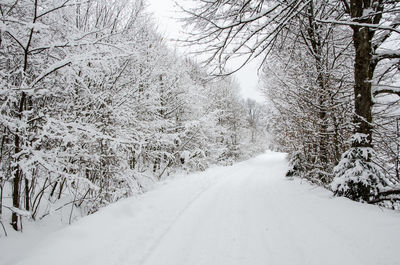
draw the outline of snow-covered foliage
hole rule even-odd
[[[390,184],[382,173],[381,169],[371,161],[371,158],[375,156],[374,150],[369,147],[352,147],[342,155],[340,162],[334,169],[333,173],[335,177],[330,186],[334,193],[340,196],[345,196],[355,200],[361,200],[367,202],[374,201],[383,189]],[[367,135],[357,134],[352,136],[351,141],[365,142]]]
[[[311,44],[304,40],[298,40],[295,46],[290,42],[283,43],[279,50],[272,51],[267,62],[263,66],[263,91],[269,103],[270,113],[271,132],[275,148],[289,153],[289,158],[291,169],[287,175],[303,177],[315,183],[326,186],[331,182],[333,167],[337,164],[348,145],[345,141],[350,136],[352,113],[351,99],[351,60],[347,57],[331,58],[330,54],[341,48],[341,53],[352,53],[347,43],[341,40],[326,42],[320,47],[316,47],[314,52]],[[333,35],[346,37],[346,31],[340,28],[336,29],[329,26],[324,27],[320,26],[319,35],[313,37],[316,42],[322,38],[331,39]],[[308,28],[302,28],[302,32],[306,33]],[[289,31],[284,37],[291,36]],[[294,26],[302,23],[293,22]],[[315,52],[320,53],[316,57]]]
[[[143,1],[107,0],[73,1],[31,1],[23,0],[2,2],[0,9],[0,128],[2,132],[0,160],[0,216],[2,208],[10,210],[13,228],[20,231],[22,219],[29,215],[33,220],[40,219],[65,206],[71,207],[71,212],[78,209],[82,215],[93,213],[103,206],[131,195],[145,191],[156,181],[166,176],[173,170],[180,168],[187,170],[203,170],[213,163],[237,160],[248,154],[246,136],[251,134],[246,122],[246,106],[237,93],[237,86],[231,78],[210,80],[205,71],[194,63],[174,53],[164,42],[145,10]]]
[[[276,148],[288,152],[291,167],[287,176],[300,176],[331,189],[338,195],[366,202],[382,203],[387,198],[385,205],[391,204],[395,208],[399,200],[399,159],[399,85],[399,16],[395,11],[400,3],[388,1],[371,1],[368,7],[357,1],[350,1],[349,5],[344,5],[337,1],[308,1],[301,15],[291,17],[287,15],[286,28],[280,30],[280,25],[270,26],[283,33],[265,40],[265,45],[271,45],[263,65],[263,87],[270,104],[271,130]],[[370,34],[362,36],[364,28],[369,26]],[[302,1],[293,1],[293,8]],[[367,35],[370,40],[364,40]],[[350,5],[354,6],[351,12]],[[360,52],[362,48],[367,50]]]

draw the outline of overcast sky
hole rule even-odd
[[[171,39],[177,39],[181,34],[181,26],[179,22],[175,19],[178,15],[174,6],[174,0],[147,0],[149,7],[149,11],[155,14],[155,19],[159,27],[159,31]],[[263,97],[257,89],[258,83],[257,70],[258,66],[257,61],[253,61],[253,62],[241,69],[239,72],[235,73],[235,77],[240,84],[241,90],[241,94],[246,98],[251,98],[261,102],[263,101]]]

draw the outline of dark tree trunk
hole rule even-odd
[[[371,147],[372,139],[372,112],[371,114],[372,107],[371,84],[369,81],[369,75],[370,69],[369,69],[371,57],[371,45],[368,28],[353,27],[353,39],[356,52],[355,57],[354,74],[355,82],[354,86],[355,106],[355,115],[354,119],[356,126],[355,132],[364,134],[367,136],[366,141],[358,142],[360,141],[355,141],[352,143],[353,147]]]
[[[20,190],[22,174],[22,173],[18,165],[19,164],[17,164],[14,169],[13,190],[12,195],[13,203],[13,207],[19,209],[20,205],[20,195],[21,197]],[[11,223],[13,227],[16,231],[19,231],[20,227],[18,220],[18,216],[17,213],[13,212],[12,214]],[[26,96],[24,92],[22,92],[21,97],[18,108],[19,114],[18,114],[20,119],[21,119],[24,106],[25,102]],[[17,155],[20,151],[20,137],[18,134],[18,130],[16,136],[15,134],[14,145],[14,151]],[[17,162],[18,161],[19,157],[16,157]]]
[[[20,202],[21,196],[20,192],[21,182],[23,178],[23,173],[17,163],[14,168],[13,191],[12,198],[13,196],[13,206],[18,209],[20,208]],[[29,32],[29,35],[26,46],[23,49],[23,73],[27,74],[28,67],[28,63],[29,51],[33,37],[34,33],[34,28],[32,27]],[[22,92],[19,104],[17,107],[18,112],[17,114],[20,121],[22,118],[27,96],[25,92]],[[21,151],[20,149],[22,140],[19,135],[19,131],[17,129],[14,141],[14,151],[16,155]],[[13,212],[12,215],[12,225],[15,230],[20,230],[22,226],[18,221],[18,217],[17,213]],[[34,24],[36,22],[37,18],[38,4],[38,0],[34,0],[33,19],[32,23]],[[19,158],[20,157],[16,157],[17,162],[18,162]]]
[[[364,26],[352,25],[353,33],[353,39],[355,50],[354,78],[355,82],[354,86],[355,106],[355,115],[354,120],[356,125],[355,132],[366,136],[363,141],[353,141],[352,146],[355,147],[372,147],[372,108],[373,104],[371,90],[371,80],[373,76],[376,64],[372,60],[373,47],[372,46],[372,39],[375,32]],[[359,23],[378,24],[381,16],[363,16],[365,10],[376,10],[377,6],[381,6],[381,1],[361,0],[351,0],[350,14],[354,21]]]
[[[20,190],[19,192],[20,184],[20,170],[17,168],[15,171],[13,183],[13,191],[12,195],[13,201],[13,207],[14,207],[18,209],[20,204]],[[12,218],[11,223],[14,229],[17,231],[19,230],[19,226],[18,217],[17,213],[13,212],[12,214]]]
[[[30,211],[30,197],[29,190],[30,192],[29,185],[30,187],[29,182],[29,181],[26,177],[25,179],[25,209],[28,211]]]

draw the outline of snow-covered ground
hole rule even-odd
[[[92,265],[262,265],[327,265],[331,264],[358,265],[400,265],[400,213],[368,205],[359,204],[343,198],[333,198],[329,191],[295,180],[291,181],[283,177],[287,166],[284,154],[269,152],[256,158],[227,167],[216,167],[203,172],[161,183],[157,188],[141,196],[124,200],[103,209],[97,213],[84,218],[70,226],[53,233],[37,242],[32,240],[31,249],[2,261],[0,256],[0,264],[41,265]],[[19,248],[12,240],[9,245],[2,237],[0,244],[0,251],[16,252],[9,247]]]

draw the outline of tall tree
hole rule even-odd
[[[380,169],[372,161],[374,153],[372,142],[373,140],[373,120],[372,116],[373,100],[372,85],[374,81],[376,68],[379,62],[385,58],[400,58],[398,53],[391,49],[384,51],[380,51],[385,41],[391,38],[392,33],[400,33],[397,29],[400,26],[399,15],[395,13],[399,6],[398,1],[372,0],[365,1],[349,0],[351,1],[343,0],[344,11],[350,16],[349,21],[332,21],[330,22],[346,24],[350,26],[353,32],[353,44],[355,49],[354,66],[354,123],[355,125],[354,134],[351,141],[352,145],[351,149],[344,153],[341,163],[335,169],[335,180],[332,186],[333,190],[340,195],[344,195],[357,200],[372,201],[378,196],[380,190],[389,184],[385,179]],[[395,90],[386,89],[385,93],[396,93]]]

